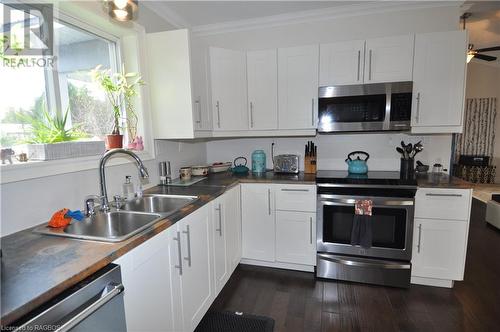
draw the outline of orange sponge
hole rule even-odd
[[[70,217],[66,217],[66,215],[69,211],[69,209],[64,208],[54,213],[50,220],[48,224],[49,227],[57,228],[66,226],[71,222],[72,218]]]

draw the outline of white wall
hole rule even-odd
[[[448,170],[451,153],[451,135],[419,136],[411,136],[403,134],[394,134],[378,133],[380,134],[319,135],[315,137],[277,138],[256,138],[234,139],[211,141],[207,143],[207,158],[209,163],[224,161],[230,161],[239,156],[243,156],[248,159],[249,169],[251,164],[251,153],[257,149],[263,149],[266,153],[267,168],[272,168],[271,153],[271,143],[275,141],[275,155],[289,153],[300,155],[300,166],[303,171],[303,159],[305,144],[311,139],[318,147],[318,169],[327,169],[342,170],[347,169],[345,161],[348,153],[358,150],[363,150],[370,154],[368,165],[370,170],[399,170],[400,162],[400,156],[395,149],[402,141],[416,143],[421,140],[424,145],[424,151],[420,153],[416,159],[431,165],[436,162],[442,163]]]
[[[497,166],[497,173],[495,181],[496,183],[500,183],[500,111],[499,107],[500,103],[500,66],[487,64],[479,60],[473,60],[468,64],[467,69],[466,98],[480,98],[497,97],[497,115],[495,125],[495,139],[494,146],[493,165]]]
[[[98,168],[95,169],[40,178],[4,184],[0,185],[0,230],[2,236],[48,221],[53,213],[62,208],[68,208],[74,210],[83,208],[84,197],[91,194],[99,194],[99,181]],[[177,175],[181,166],[204,163],[206,159],[206,147],[205,143],[196,142],[192,143],[183,143],[168,141],[156,141],[157,147],[157,156],[155,160],[144,162],[151,177],[144,182],[144,187],[159,184],[158,162],[170,160],[174,177],[178,177]],[[135,184],[138,179],[138,173],[135,164],[131,162],[127,164],[107,168],[106,172],[108,196],[111,200],[113,195],[121,193],[125,175],[131,175]]]

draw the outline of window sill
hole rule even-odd
[[[100,158],[100,154],[95,156],[47,161],[35,161],[23,163],[8,164],[0,166],[0,184],[15,182],[38,178],[93,169],[97,169]],[[124,156],[116,156],[109,160],[108,165],[112,166],[130,163],[130,159]],[[155,155],[148,151],[140,151],[135,153],[144,161],[153,160]]]

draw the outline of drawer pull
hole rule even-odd
[[[460,194],[442,194],[430,193],[426,193],[426,196],[433,197],[461,197],[464,195]]]
[[[310,244],[314,243],[311,241],[313,241],[312,236],[313,238],[312,232],[313,234],[313,219],[314,218],[310,217]]]
[[[421,238],[422,228],[422,224],[419,224],[418,228],[419,232],[418,233],[418,237],[417,252],[420,253],[421,249]]]
[[[284,188],[282,189],[281,190],[281,191],[288,192],[309,192],[309,189],[288,189]]]

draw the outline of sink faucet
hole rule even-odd
[[[101,204],[101,210],[106,212],[110,210],[109,205],[107,194],[106,182],[105,175],[105,166],[108,159],[112,156],[116,154],[125,154],[130,156],[135,159],[139,171],[139,175],[143,178],[148,178],[149,176],[148,172],[141,159],[134,153],[128,150],[124,149],[113,149],[106,152],[101,158],[99,163],[100,175],[100,182]]]

